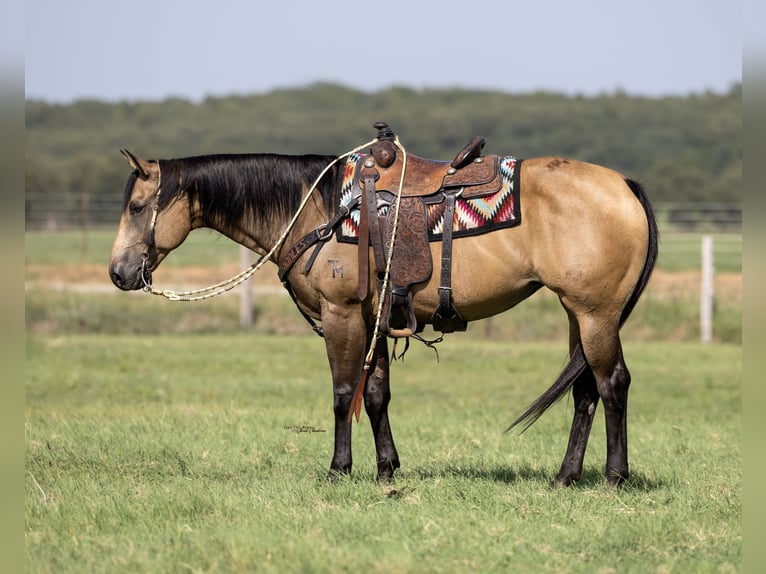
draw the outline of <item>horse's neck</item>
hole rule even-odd
[[[222,222],[218,221],[211,221],[205,218],[198,206],[195,211],[198,215],[193,218],[192,228],[207,228],[215,230],[233,241],[261,255],[268,253],[281,239],[282,243],[280,251],[288,249],[301,237],[319,225],[328,221],[319,193],[316,189],[301,214],[291,227],[290,223],[294,214],[274,214],[265,222],[259,222],[250,214],[242,212],[238,220]]]
[[[185,185],[190,193],[190,200],[198,203],[192,206],[192,226],[212,228],[238,243],[261,254],[270,251],[282,238],[283,233],[288,232],[285,242],[296,241],[312,229],[328,220],[320,189],[314,190],[294,226],[290,225],[296,207],[302,204],[298,196],[305,197],[308,187],[320,168],[325,168],[332,158],[319,156],[281,156],[270,154],[254,154],[232,158],[211,157],[212,167],[202,164],[189,171]]]
[[[213,221],[204,221],[198,226],[213,229],[235,242],[257,253],[262,254],[267,253],[278,237],[278,232],[273,229],[264,229],[251,220],[247,214],[243,214],[241,218],[237,221],[229,221],[224,223]]]

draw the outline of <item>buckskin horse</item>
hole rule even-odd
[[[370,142],[370,153],[350,153],[343,156],[256,154],[230,154],[147,161],[121,150],[133,170],[124,190],[124,208],[109,262],[109,277],[120,290],[151,289],[151,272],[196,228],[209,227],[279,265],[280,276],[302,314],[325,339],[334,392],[334,449],[328,479],[352,471],[352,415],[363,399],[375,439],[378,480],[389,482],[400,463],[389,423],[389,338],[416,336],[426,323],[443,332],[464,330],[466,324],[510,309],[544,286],[557,294],[569,320],[569,361],[554,383],[510,427],[531,425],[552,405],[572,388],[574,413],[566,454],[552,486],[567,486],[581,478],[586,447],[598,401],[603,401],[607,435],[606,480],[615,486],[628,478],[627,399],[631,378],[625,363],[619,332],[647,283],[657,258],[658,232],[651,205],[641,185],[610,169],[562,157],[516,158],[480,155],[485,139],[475,137],[451,162],[429,161],[408,153],[386,125],[378,122],[378,137]]]

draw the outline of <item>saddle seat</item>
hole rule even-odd
[[[387,139],[375,143],[371,151],[375,163],[364,163],[368,167],[374,167],[379,175],[375,185],[377,191],[388,191],[396,195],[399,191],[402,169],[406,169],[402,190],[402,197],[427,197],[442,191],[457,191],[463,187],[462,198],[475,198],[495,193],[501,189],[502,179],[499,166],[500,160],[499,156],[479,156],[487,140],[482,137],[475,137],[460,151],[452,162],[426,159],[407,152],[405,168],[403,154],[397,152],[393,143]]]

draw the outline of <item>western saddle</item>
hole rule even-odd
[[[317,244],[303,271],[307,273],[323,244],[352,209],[359,208],[358,295],[363,302],[369,292],[370,246],[373,254],[379,293],[383,291],[383,284],[394,227],[394,212],[403,169],[404,173],[391,261],[380,327],[382,332],[394,338],[408,337],[424,329],[416,320],[412,301],[414,287],[429,280],[433,269],[426,217],[426,206],[445,202],[441,242],[441,270],[439,288],[439,305],[431,319],[434,330],[446,333],[466,330],[467,324],[453,304],[451,284],[452,234],[455,215],[455,204],[458,196],[468,199],[497,193],[502,187],[499,156],[480,156],[487,139],[475,136],[459,152],[451,162],[430,160],[407,153],[405,159],[396,142],[396,136],[385,122],[372,124],[378,131],[377,141],[371,146],[370,153],[358,160],[353,184],[351,204],[340,209],[327,225],[301,239],[280,262],[280,277],[291,294],[292,290],[284,278],[297,259],[313,244]],[[320,336],[322,330],[309,320]]]

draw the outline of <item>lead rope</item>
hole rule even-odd
[[[390,271],[398,225],[399,211],[407,162],[406,150],[399,140],[398,136],[394,136],[394,144],[401,150],[403,157],[402,168],[396,200],[392,230],[383,283],[380,290],[373,336],[364,363],[361,376],[354,393],[348,416],[349,422],[354,415],[357,422],[359,421],[364,388],[372,362],[377,341],[380,336],[380,324],[385,296],[389,281]]]
[[[331,167],[341,160],[375,143],[378,139],[376,138],[339,156],[326,166],[313,183],[294,215],[279,238],[269,252],[261,256],[257,261],[235,276],[211,286],[193,290],[178,292],[170,290],[157,290],[144,278],[145,274],[142,267],[142,277],[144,281],[144,291],[154,295],[162,296],[171,301],[198,301],[208,299],[227,292],[252,277],[276,252],[280,248],[295,224],[321,179]],[[156,221],[156,211],[153,215],[153,221]]]
[[[379,138],[375,138],[337,157],[317,177],[282,234],[269,252],[262,256],[244,271],[229,279],[205,288],[181,292],[169,290],[155,290],[145,277],[144,267],[149,259],[145,257],[142,268],[142,278],[145,284],[144,290],[150,294],[162,296],[171,301],[198,301],[214,297],[230,290],[250,278],[281,246],[302,212],[319,182],[329,169],[339,161],[375,143]],[[361,403],[364,389],[374,355],[374,351],[380,334],[380,323],[385,296],[389,281],[391,265],[398,225],[399,213],[407,162],[406,150],[396,135],[393,142],[403,153],[403,164],[395,206],[394,218],[383,284],[380,292],[373,335],[364,363],[360,380],[356,387],[348,416],[349,422],[354,414],[358,423],[360,417]],[[152,231],[156,221],[157,209],[152,218]],[[158,197],[162,187],[158,187]]]

